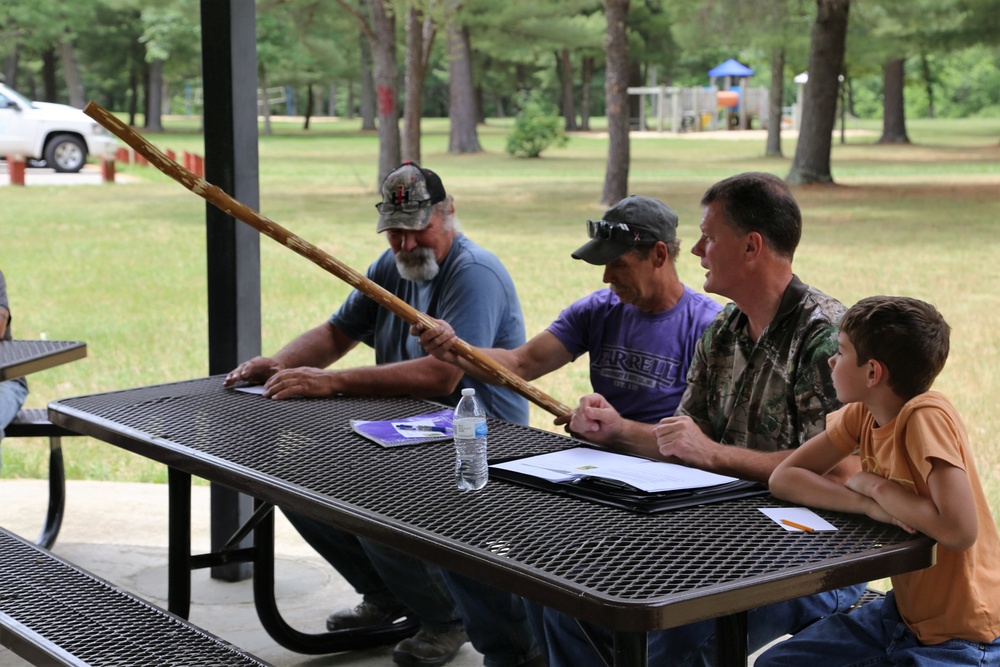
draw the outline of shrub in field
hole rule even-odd
[[[555,108],[538,94],[533,92],[522,96],[520,112],[516,116],[512,131],[507,140],[507,151],[510,155],[534,158],[540,157],[541,152],[551,146],[562,147],[569,141],[563,129],[562,121],[556,112]]]

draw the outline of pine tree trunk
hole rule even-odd
[[[590,120],[592,99],[591,96],[591,85],[593,77],[594,67],[594,56],[586,56],[582,59],[581,68],[581,92],[580,115],[581,117],[580,130],[585,131],[590,131]]]
[[[934,82],[928,58],[926,52],[921,53],[921,69],[928,101],[928,118],[935,119],[936,115],[934,99]]]
[[[149,78],[146,97],[145,128],[152,132],[163,132],[162,121],[163,61],[158,59],[149,63]]]
[[[138,99],[139,95],[138,84],[138,74],[136,70],[137,66],[133,60],[129,70],[129,78],[128,85],[129,89],[128,112],[129,119],[128,124],[134,127],[136,123],[136,117],[138,109]]]
[[[449,109],[450,122],[449,153],[474,153],[483,151],[477,137],[476,110],[472,70],[470,37],[468,31],[457,23],[457,16],[453,16],[448,25],[448,49],[450,58]]]
[[[562,85],[562,110],[564,118],[564,129],[567,131],[574,131],[577,129],[576,120],[576,115],[574,102],[573,75],[573,69],[569,49],[564,47],[559,53],[559,59],[561,76],[560,77]]]
[[[17,77],[18,71],[20,50],[17,43],[10,44],[10,51],[4,62],[4,72],[6,85],[16,90],[17,88]]]
[[[850,0],[817,0],[817,16],[813,27],[808,72],[809,77],[805,87],[800,133],[794,158],[787,181],[793,184],[832,183],[833,179],[830,167],[832,135],[836,119],[839,83],[838,79],[843,69],[843,65]]]
[[[309,130],[313,109],[315,102],[314,89],[312,84],[307,84],[307,97],[304,118],[304,130]]]
[[[379,153],[378,182],[379,186],[388,174],[401,163],[400,152],[399,108],[397,96],[398,74],[395,34],[395,17],[385,5],[392,0],[369,0],[374,38],[372,45],[378,117]]]
[[[766,155],[772,157],[782,157],[781,140],[781,128],[784,85],[785,53],[783,48],[777,48],[772,52],[771,65],[771,78],[768,97],[769,109],[769,120],[767,130]]]
[[[641,111],[642,107],[646,101],[642,95],[627,95],[626,89],[626,101],[630,123],[630,127],[644,132],[647,128],[639,126],[640,121],[644,116]],[[643,87],[645,84],[641,64],[637,62],[628,62],[627,69],[626,87]]]
[[[900,58],[885,63],[883,70],[884,89],[883,102],[883,133],[877,143],[883,144],[888,143],[910,143],[906,132],[904,92],[904,59]]]
[[[486,122],[484,92],[481,85],[475,85],[473,99],[474,101],[475,117],[477,125],[484,125]]]
[[[87,101],[79,65],[73,45],[68,39],[59,43],[59,49],[63,72],[63,76],[66,84],[70,105],[80,109],[86,106]]]
[[[360,53],[360,101],[361,131],[374,131],[376,127],[375,87],[372,70],[372,50],[370,42],[362,34]]]
[[[259,115],[263,115],[263,134],[269,136],[273,133],[271,122],[271,106],[268,99],[268,88],[267,71],[263,68],[259,68],[258,79],[258,83],[260,87],[261,96],[258,101]]]
[[[601,203],[610,206],[624,198],[627,194],[630,155],[629,138],[629,109],[627,89],[628,85],[629,65],[626,24],[630,0],[604,0],[607,29],[605,42],[606,50],[606,78],[605,89],[609,143],[608,161]]]
[[[42,101],[57,103],[58,101],[56,74],[57,69],[56,64],[56,55],[55,50],[51,48],[47,48],[42,53],[42,71],[43,93]]]
[[[424,45],[423,40],[423,12],[418,5],[412,3],[407,13],[405,30],[406,36],[405,77],[405,93],[402,156],[403,161],[421,162],[421,124],[423,83],[424,79],[423,60]]]

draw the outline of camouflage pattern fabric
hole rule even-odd
[[[837,350],[837,323],[846,309],[840,302],[805,284],[793,276],[774,319],[757,342],[748,336],[746,316],[731,302],[710,325],[699,342],[688,375],[688,385],[676,414],[690,416],[714,441],[761,451],[791,449],[825,429],[825,415],[840,407],[832,382],[828,360]]]

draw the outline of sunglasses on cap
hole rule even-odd
[[[659,239],[646,230],[633,230],[625,223],[613,223],[602,220],[587,220],[587,229],[589,238],[629,245],[649,243],[656,243]]]
[[[400,204],[395,204],[391,202],[380,202],[374,205],[379,213],[385,215],[389,215],[395,212],[400,211],[407,213],[414,213],[423,208],[431,206],[433,202],[429,199],[417,201],[407,201]]]

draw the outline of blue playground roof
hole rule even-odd
[[[751,76],[754,74],[753,70],[733,59],[730,59],[709,71],[708,73],[710,77],[718,77],[731,76],[742,77]]]

